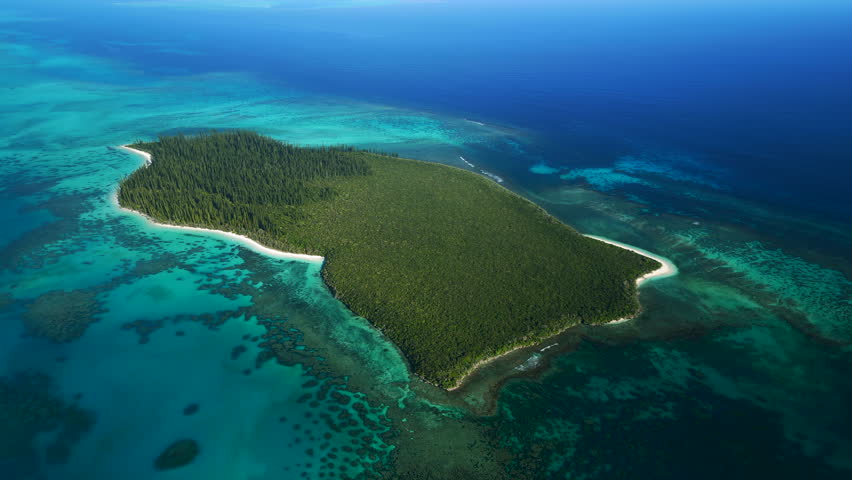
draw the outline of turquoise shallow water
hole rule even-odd
[[[3,375],[34,369],[53,378],[53,395],[95,414],[96,421],[74,447],[74,456],[62,464],[40,466],[40,474],[62,478],[147,478],[159,475],[152,467],[154,458],[172,441],[185,437],[196,438],[202,453],[183,473],[206,478],[267,478],[288,472],[317,474],[333,462],[353,476],[367,464],[382,462],[390,449],[379,435],[387,429],[382,404],[353,400],[343,377],[330,384],[317,345],[304,346],[297,326],[288,317],[333,310],[323,343],[335,342],[342,349],[388,349],[370,356],[383,364],[361,367],[387,383],[408,379],[403,362],[365,322],[348,314],[331,298],[319,279],[317,265],[259,257],[230,240],[160,228],[116,208],[110,199],[117,180],[139,166],[140,159],[111,147],[172,129],[232,127],[253,128],[297,143],[437,144],[450,148],[462,144],[465,135],[488,137],[449,126],[437,118],[379,106],[329,100],[247,86],[248,78],[226,75],[153,81],[140,85],[126,67],[45,48],[35,49],[6,43],[2,50],[7,64],[29,65],[13,79],[7,76],[2,101],[5,110],[3,130],[14,134],[3,137],[4,214],[15,227],[4,231],[3,307]],[[36,323],[87,304],[93,321],[78,340],[60,345],[27,334],[20,317],[43,298],[53,303],[50,313],[38,309]],[[269,331],[253,316],[259,296],[274,298],[267,321],[278,323],[292,338],[286,346],[294,353],[287,365],[259,361],[259,337]],[[67,75],[92,68],[105,70],[108,82],[96,83],[68,80]],[[6,469],[17,475],[30,476],[29,459],[12,458]],[[246,265],[246,255],[269,271],[262,281]],[[23,439],[36,447],[51,434],[37,432]],[[195,402],[200,406],[197,414],[185,416],[182,409]],[[200,80],[213,87],[207,92],[196,91]],[[353,436],[364,419],[372,425]],[[321,414],[336,415],[333,422],[322,420]],[[244,98],[235,98],[229,93],[238,88]],[[345,428],[337,417],[347,411]]]
[[[633,152],[587,161],[577,154],[553,154],[536,131],[458,116],[298,91],[247,73],[149,72],[132,61],[89,55],[16,27],[0,31],[0,210],[5,226],[0,233],[0,389],[5,413],[0,434],[0,472],[3,478],[225,478],[474,478],[804,478],[846,478],[852,466],[849,369],[852,365],[851,228],[842,222],[797,215],[737,195],[729,171],[694,152],[630,142]],[[225,238],[156,227],[115,207],[110,198],[119,179],[140,166],[140,159],[114,147],[139,138],[214,128],[249,128],[298,144],[349,143],[467,168],[461,156],[586,233],[617,239],[673,259],[681,273],[642,286],[643,315],[625,324],[572,329],[542,346],[521,350],[481,369],[458,393],[442,393],[412,377],[394,346],[337,302],[323,286],[317,264],[268,258]],[[153,461],[172,442],[185,438],[197,440],[200,454],[189,466],[167,472],[155,471]]]

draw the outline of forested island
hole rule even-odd
[[[400,348],[414,372],[435,385],[450,389],[480,361],[541,340],[573,325],[601,323],[634,315],[639,309],[635,279],[661,266],[653,259],[586,237],[550,216],[540,207],[481,176],[458,168],[345,147],[298,147],[245,131],[162,137],[157,142],[138,142],[129,146],[152,154],[153,163],[130,174],[119,184],[119,204],[163,223],[210,228],[243,234],[267,246],[284,251],[325,256],[322,277],[337,298],[381,330]]]

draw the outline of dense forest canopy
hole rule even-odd
[[[660,267],[655,260],[583,236],[528,201],[485,178],[456,168],[342,147],[295,147],[247,131],[162,138],[130,145],[153,155],[153,163],[122,180],[118,195],[121,205],[144,213],[161,222],[234,231],[283,251],[324,255],[323,278],[338,298],[356,313],[368,319],[398,345],[416,373],[441,387],[453,387],[478,361],[545,338],[577,323],[600,323],[635,314],[638,308],[635,278]]]

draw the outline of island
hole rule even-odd
[[[485,177],[459,168],[348,147],[305,147],[286,144],[247,130],[186,136],[170,136],[127,146],[148,155],[151,161],[122,180],[116,196],[121,206],[145,215],[159,223],[219,230],[245,236],[270,249],[323,257],[322,276],[330,291],[354,313],[364,317],[396,344],[415,374],[436,386],[453,389],[478,364],[522,346],[532,345],[577,324],[600,324],[634,316],[639,311],[637,280],[664,267],[651,257],[580,234],[533,203]]]

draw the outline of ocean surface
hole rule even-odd
[[[852,478],[852,201],[852,3],[840,0],[683,2],[652,0],[489,2],[202,0],[105,1],[5,0],[0,8],[0,384],[0,479],[321,479],[335,478],[488,479],[751,479]],[[450,394],[419,382],[391,343],[335,300],[322,283],[318,264],[272,258],[225,237],[156,227],[115,207],[116,183],[143,163],[140,158],[114,147],[163,134],[249,128],[297,144],[350,144],[469,169],[496,179],[581,231],[635,245],[675,261],[680,274],[642,285],[642,315],[625,323],[572,329],[545,344],[515,352],[477,371],[463,388]],[[170,445],[187,438],[199,449],[190,464],[161,472],[154,462]]]

